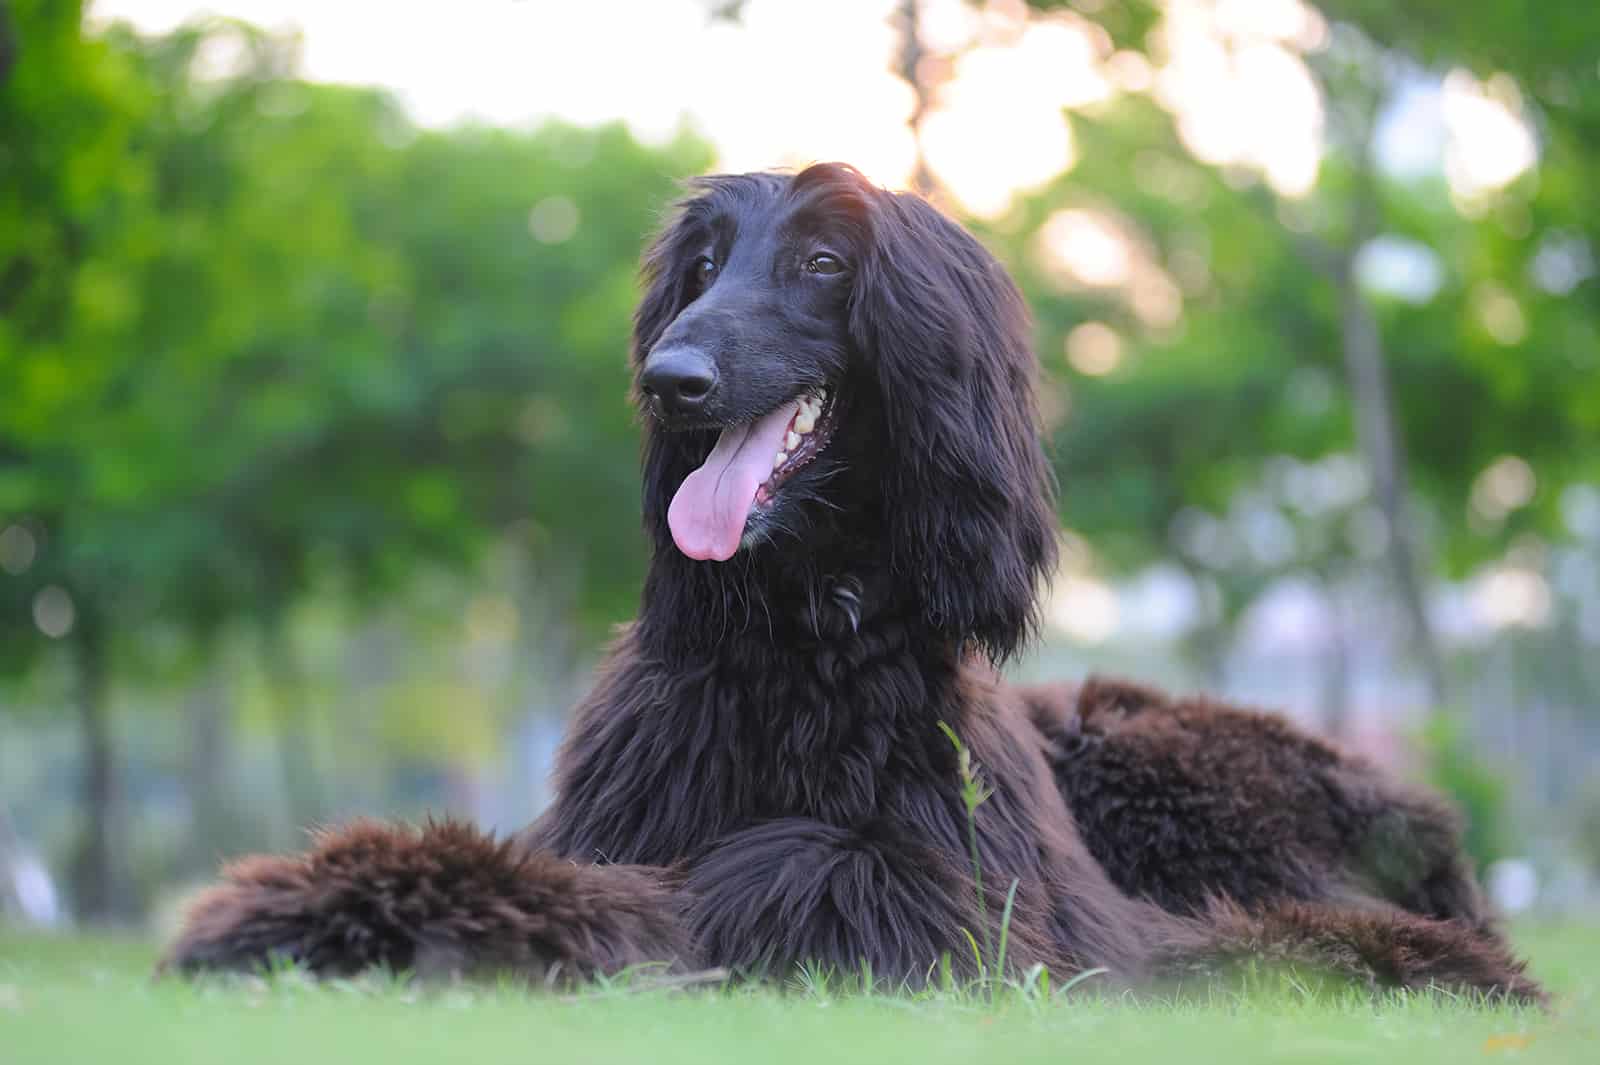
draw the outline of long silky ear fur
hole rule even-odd
[[[850,329],[861,354],[873,363],[888,429],[889,451],[883,484],[893,566],[898,579],[915,584],[930,624],[962,641],[976,643],[995,661],[1006,659],[1029,637],[1035,621],[1039,581],[1055,564],[1054,482],[1040,442],[1033,388],[1037,368],[1026,305],[1002,266],[970,235],[917,196],[882,192],[875,197],[871,246],[858,267]]]
[[[711,179],[703,179],[690,185],[690,195],[677,204],[641,258],[640,273],[643,296],[635,311],[631,349],[632,364],[637,369],[675,318],[690,301],[687,280],[687,264],[702,233],[694,209]],[[666,512],[672,495],[664,486],[679,484],[694,467],[686,451],[687,440],[675,440],[660,432],[650,416],[643,418],[643,514],[645,530],[657,551],[671,546],[666,527]]]
[[[686,266],[691,247],[699,237],[700,231],[693,211],[699,196],[692,194],[676,205],[642,256],[640,274],[643,295],[634,315],[631,351],[633,363],[639,365],[689,300]]]

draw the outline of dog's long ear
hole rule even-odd
[[[691,186],[691,195],[676,206],[642,256],[639,275],[644,292],[635,312],[631,348],[632,362],[636,372],[654,346],[691,299],[689,266],[705,236],[695,208],[707,181]],[[694,467],[687,451],[693,434],[668,435],[660,431],[654,417],[643,417],[643,519],[646,533],[657,552],[671,546],[666,517],[672,491]]]
[[[692,196],[676,206],[643,254],[640,265],[640,279],[644,292],[635,312],[631,351],[634,364],[640,365],[671,323],[690,301],[688,268],[694,245],[701,239],[701,229],[694,212],[697,198]]]
[[[1055,565],[1056,541],[1052,477],[1041,446],[1033,391],[1036,366],[1026,305],[1005,271],[973,237],[916,196],[883,192],[874,196],[871,243],[858,266],[851,313],[853,340],[875,371],[891,443],[883,488],[896,574],[918,587],[929,622],[960,640],[976,642],[996,661],[1009,657],[1028,636],[1034,623],[1039,581]]]

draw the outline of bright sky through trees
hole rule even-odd
[[[896,0],[750,0],[738,22],[713,21],[706,0],[664,0],[624,4],[559,0],[468,0],[445,11],[428,5],[330,4],[319,0],[97,0],[91,13],[159,32],[209,12],[301,32],[304,75],[317,80],[377,84],[392,88],[424,125],[470,118],[518,126],[548,115],[588,124],[621,118],[647,139],[666,137],[686,118],[714,142],[724,168],[742,170],[843,158],[889,186],[908,182],[915,150],[905,122],[914,104],[910,88],[891,71],[897,42],[891,18]],[[999,215],[1017,189],[1039,185],[1074,164],[1076,148],[1064,110],[1094,107],[1122,91],[1151,91],[1176,116],[1185,145],[1203,161],[1256,169],[1282,195],[1303,196],[1315,180],[1322,149],[1322,104],[1301,55],[1324,44],[1329,30],[1321,17],[1297,0],[1169,0],[1150,63],[1140,54],[1113,51],[1102,30],[1074,15],[1027,21],[1024,4],[924,0],[922,33],[936,64],[952,64],[924,126],[925,151],[936,176],[972,214]],[[1461,75],[1414,95],[1392,117],[1396,166],[1442,166],[1462,198],[1507,183],[1534,163],[1535,150],[1512,89]],[[1434,146],[1424,159],[1415,158],[1418,144]],[[226,71],[228,55],[209,57]]]

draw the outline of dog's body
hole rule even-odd
[[[1006,688],[993,669],[1028,636],[1038,583],[1055,560],[1050,478],[1033,420],[1033,359],[1023,303],[1003,271],[973,239],[918,199],[874,189],[848,168],[819,165],[799,174],[708,178],[649,253],[634,350],[647,411],[644,514],[654,551],[639,620],[619,637],[558,758],[556,803],[515,842],[497,846],[459,825],[412,831],[367,825],[327,834],[306,858],[249,860],[199,901],[169,961],[184,970],[253,966],[276,953],[329,973],[375,965],[453,972],[509,969],[542,979],[580,977],[653,960],[778,977],[807,961],[917,983],[945,957],[963,973],[976,969],[969,942],[994,941],[1013,884],[1006,962],[1067,975],[1100,966],[1127,984],[1263,954],[1330,968],[1374,984],[1454,986],[1530,998],[1540,994],[1498,937],[1460,860],[1457,829],[1444,809],[1272,719],[1139,693],[1125,710],[1176,724],[1150,739],[1099,714],[1099,695]],[[981,892],[973,872],[958,753],[940,724],[959,736],[991,794],[976,813]],[[1215,766],[1214,739],[1244,763]]]

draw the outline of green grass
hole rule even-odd
[[[1590,1062],[1600,1060],[1600,927],[1524,927],[1518,939],[1559,999],[1551,1015],[1509,1008],[1475,1008],[1435,997],[1370,999],[1350,992],[1315,998],[1286,984],[1250,993],[1216,992],[1207,1001],[1156,1005],[1083,997],[1054,1000],[1011,992],[991,1007],[975,996],[854,996],[813,989],[786,993],[751,989],[674,992],[603,988],[571,996],[533,995],[507,987],[422,989],[393,978],[315,985],[297,977],[193,984],[150,980],[151,948],[145,944],[105,939],[0,936],[0,1064],[61,1063],[283,1065],[470,1062],[649,1063],[739,1061],[841,1065],[850,1062],[1074,1062],[1161,1063],[1340,1062],[1462,1065],[1478,1061]]]

